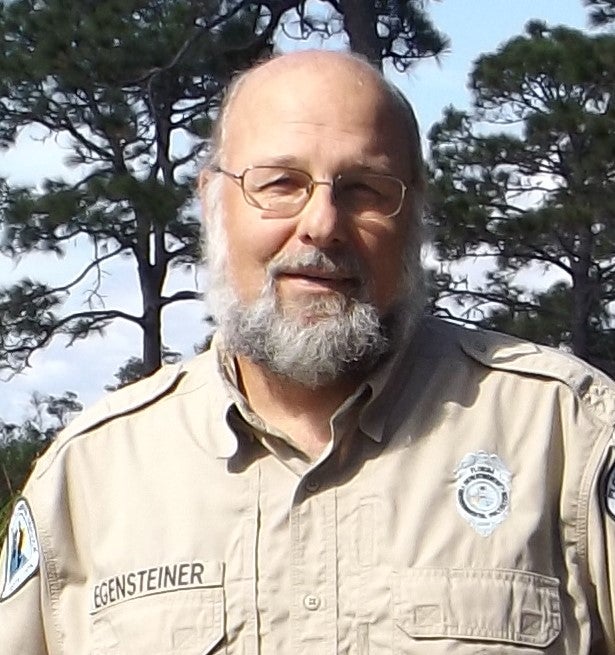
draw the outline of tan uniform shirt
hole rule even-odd
[[[21,509],[32,513],[41,568],[0,601],[0,655],[259,655],[561,654],[614,653],[615,521],[608,513],[615,503],[611,475],[615,398],[614,385],[598,372],[561,353],[499,335],[467,330],[430,318],[407,349],[382,367],[331,419],[333,441],[317,462],[310,463],[292,447],[292,439],[262,425],[224,378],[215,348],[187,365],[166,368],[149,379],[118,392],[76,420],[41,458],[26,488]],[[0,567],[0,590],[5,587],[16,551],[6,545]]]

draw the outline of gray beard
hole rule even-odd
[[[370,370],[391,348],[391,340],[373,305],[337,294],[317,298],[302,306],[300,312],[284,311],[278,305],[273,285],[268,285],[266,292],[256,301],[246,306],[236,301],[228,305],[220,324],[226,349],[233,356],[241,355],[264,366],[273,373],[309,388],[318,388],[329,384],[345,376]],[[308,322],[301,318],[301,314],[318,317]]]

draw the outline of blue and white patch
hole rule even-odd
[[[511,473],[497,455],[488,453],[484,451],[466,454],[455,471],[456,481],[456,502],[459,513],[471,526],[476,532],[485,537],[490,535],[505,519],[509,515],[511,490]]]
[[[3,575],[4,582],[0,596],[1,601],[10,596],[23,586],[25,582],[29,579],[38,571],[40,558],[40,551],[33,519],[28,504],[24,499],[20,499],[15,506],[9,524],[6,540],[6,558]]]
[[[611,518],[615,520],[615,463],[609,471],[607,477],[606,481],[605,494],[605,505],[607,512]]]

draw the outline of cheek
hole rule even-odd
[[[232,279],[235,283],[240,296],[245,300],[254,298],[260,294],[266,277],[266,266],[285,244],[293,227],[287,222],[270,219],[264,220],[244,208],[240,215],[237,211],[228,212],[226,216],[232,216],[236,218],[228,219],[226,227],[229,271]]]
[[[362,257],[368,266],[372,285],[373,301],[380,310],[386,310],[396,298],[402,280],[404,268],[405,244],[408,237],[403,230],[392,228],[374,230],[363,234],[362,243]]]

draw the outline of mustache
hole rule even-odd
[[[319,272],[326,275],[334,275],[343,278],[355,278],[360,284],[365,282],[361,262],[355,254],[345,251],[328,252],[315,248],[310,248],[297,253],[280,253],[271,260],[267,267],[267,274],[270,280],[273,280],[281,274],[300,274],[306,270]]]

